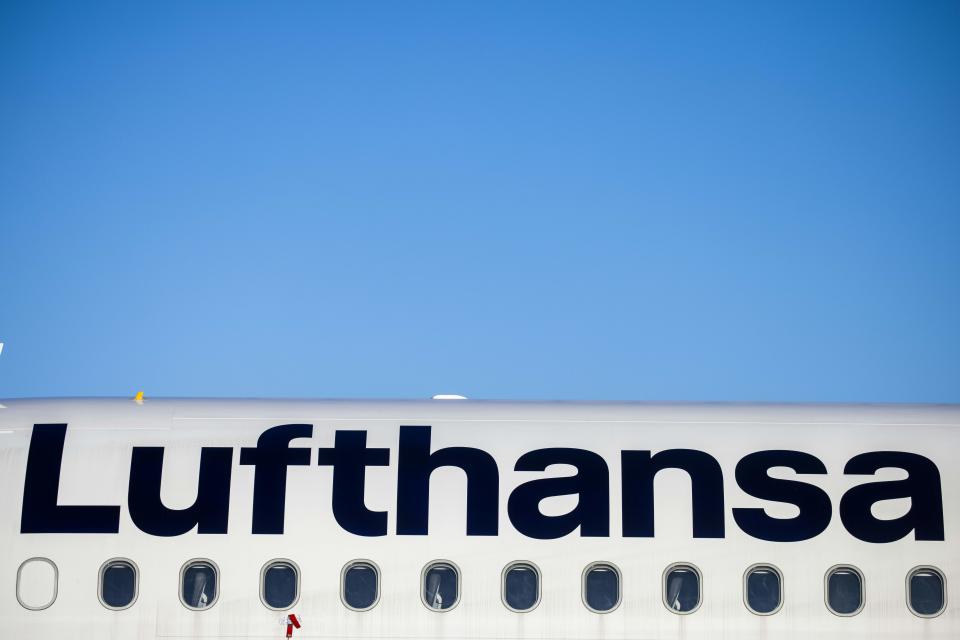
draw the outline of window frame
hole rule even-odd
[[[298,564],[287,558],[274,558],[266,562],[262,567],[260,572],[259,591],[260,600],[264,607],[271,611],[287,611],[296,606],[299,601],[301,594],[301,572]],[[268,604],[265,595],[265,580],[268,570],[277,565],[286,565],[292,568],[295,574],[295,598],[289,606],[281,608],[277,608]]]
[[[16,589],[15,593],[18,603],[25,609],[31,611],[39,611],[44,610],[52,606],[56,601],[58,596],[59,582],[59,570],[55,562],[49,558],[36,556],[28,558],[21,563],[18,568],[16,578]],[[45,562],[53,568],[54,572],[54,584],[53,593],[49,602],[41,606],[36,607],[25,604],[21,598],[20,593],[20,585],[22,570],[29,563],[36,561]]]
[[[341,570],[340,579],[340,587],[339,592],[341,602],[346,609],[356,612],[364,612],[369,611],[376,607],[380,600],[382,591],[381,582],[382,572],[377,564],[371,560],[367,559],[355,559],[346,563]],[[347,602],[345,595],[346,582],[345,582],[348,571],[352,568],[359,565],[366,565],[374,570],[376,577],[376,595],[372,604],[365,608],[358,608],[351,605]]]
[[[691,562],[682,561],[670,564],[663,570],[661,581],[661,601],[667,610],[676,615],[689,615],[695,613],[702,607],[704,598],[704,583],[703,574],[699,567]],[[680,611],[672,607],[667,600],[667,594],[668,590],[667,579],[671,572],[680,569],[686,569],[691,571],[696,574],[698,582],[698,601],[696,606],[688,611]]]
[[[852,617],[857,615],[862,612],[865,607],[866,601],[866,581],[863,572],[858,568],[851,564],[838,564],[830,567],[826,572],[824,578],[824,602],[827,609],[830,613],[839,617]],[[829,580],[832,575],[841,570],[848,570],[857,574],[860,580],[860,605],[855,611],[848,613],[840,613],[833,609],[829,601]]]
[[[98,577],[97,594],[99,602],[107,609],[113,611],[120,611],[125,610],[133,606],[139,598],[139,586],[140,570],[136,563],[130,559],[125,557],[116,557],[106,560],[100,567],[98,571]],[[122,564],[129,566],[134,571],[134,586],[133,597],[129,604],[121,607],[117,607],[107,604],[103,597],[104,578],[106,570],[109,565]]]
[[[945,573],[941,570],[931,565],[919,565],[914,567],[907,572],[905,583],[905,592],[907,608],[914,615],[920,618],[925,619],[935,618],[941,615],[946,611],[948,604],[947,579]],[[943,603],[941,608],[934,614],[922,614],[918,612],[912,607],[911,598],[911,580],[914,575],[922,571],[928,571],[936,574],[940,577],[943,589]]]
[[[743,601],[745,606],[750,613],[760,616],[769,616],[774,615],[783,609],[785,598],[785,583],[782,571],[776,566],[771,563],[755,563],[747,568],[743,575]],[[779,601],[777,606],[771,611],[766,613],[757,611],[750,606],[748,595],[748,583],[750,575],[755,571],[760,569],[765,569],[773,572],[778,576],[780,586],[779,593]]]
[[[621,571],[617,565],[609,561],[596,561],[589,564],[583,569],[581,577],[581,599],[583,604],[588,611],[601,615],[611,613],[619,609],[624,599],[623,590],[623,576]],[[617,577],[617,601],[610,609],[602,610],[595,609],[589,605],[587,597],[587,576],[593,569],[603,568],[612,569],[615,573]]]
[[[219,566],[213,561],[208,558],[193,558],[185,562],[180,569],[177,589],[178,595],[178,599],[185,608],[192,612],[202,612],[209,611],[218,603],[221,589],[221,572]],[[183,594],[183,581],[187,569],[194,565],[200,564],[205,564],[209,566],[213,569],[216,580],[216,589],[213,600],[205,607],[199,608],[188,605],[184,599]]]
[[[423,605],[430,611],[434,613],[446,613],[452,611],[459,605],[463,598],[462,589],[462,574],[459,566],[449,560],[443,559],[438,559],[429,562],[425,565],[421,572],[419,588],[420,599]],[[450,607],[438,609],[433,607],[427,602],[425,597],[426,585],[426,577],[430,569],[445,566],[453,569],[456,576],[457,594],[457,598]]]
[[[501,572],[501,597],[504,607],[510,611],[516,613],[528,613],[534,610],[539,606],[542,596],[542,572],[536,564],[530,561],[524,560],[515,560],[507,564]],[[526,568],[531,570],[535,573],[537,582],[536,599],[534,603],[531,607],[524,609],[518,609],[511,607],[508,603],[506,596],[506,581],[508,573],[512,570],[517,568]]]

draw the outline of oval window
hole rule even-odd
[[[591,611],[602,613],[612,611],[620,604],[620,573],[612,564],[596,564],[588,567],[584,574],[583,585],[583,597],[586,605]]]
[[[663,595],[665,604],[672,612],[684,614],[691,613],[699,607],[701,602],[701,579],[699,571],[691,565],[675,565],[668,568],[664,575]]]
[[[908,603],[912,612],[919,616],[926,617],[935,617],[945,610],[946,600],[945,580],[940,571],[929,567],[923,567],[913,570],[910,574],[908,580]]]
[[[457,604],[459,597],[459,572],[455,566],[449,563],[433,563],[426,568],[423,575],[423,586],[422,595],[424,604],[430,609],[440,611],[451,609]]]
[[[42,610],[52,605],[57,598],[58,572],[57,567],[51,560],[44,558],[32,558],[23,562],[17,570],[17,599],[24,608],[31,610]]]
[[[342,575],[341,597],[345,606],[350,609],[360,611],[366,611],[375,606],[379,598],[379,571],[373,563],[366,561],[358,561],[347,564]]]
[[[782,603],[782,579],[778,570],[771,566],[764,565],[753,567],[747,571],[745,583],[745,599],[748,608],[751,612],[762,615],[768,615],[778,611]]]
[[[100,569],[99,584],[99,597],[101,602],[106,608],[119,610],[127,608],[133,604],[137,597],[138,581],[138,571],[131,561],[121,559],[114,559],[106,562]]]
[[[193,560],[184,565],[181,571],[181,600],[186,607],[195,610],[204,610],[214,605],[218,596],[218,570],[215,564],[207,560]]]
[[[539,571],[530,563],[513,563],[504,571],[503,582],[503,600],[508,608],[517,612],[524,612],[532,610],[538,604],[540,596]]]
[[[828,573],[826,589],[827,604],[829,609],[835,614],[843,616],[855,615],[862,609],[864,600],[862,575],[856,568],[846,566],[832,568]]]
[[[274,610],[282,610],[289,609],[297,602],[299,595],[299,570],[293,562],[286,560],[278,560],[269,562],[263,569],[261,575],[261,599],[265,606]]]

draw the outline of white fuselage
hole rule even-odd
[[[960,575],[960,406],[880,406],[575,403],[523,403],[468,401],[322,401],[65,399],[0,401],[0,518],[0,638],[62,639],[283,638],[290,613],[302,623],[293,638],[783,639],[960,638],[960,611],[950,595]],[[745,599],[745,574],[754,565],[774,568],[781,578],[781,606],[768,616],[749,611]],[[829,569],[847,566],[862,575],[862,607],[852,615],[839,615],[828,608],[825,586]],[[928,618],[908,607],[908,578],[917,567],[938,571],[945,581],[945,606]],[[345,607],[341,585],[345,568],[359,560],[379,571],[376,602],[365,612]],[[539,573],[539,596],[531,611],[513,611],[503,603],[504,569],[518,561]],[[298,594],[292,607],[268,608],[260,591],[263,571],[275,559],[297,568]],[[113,559],[136,567],[136,601],[117,610],[103,604],[102,569]],[[599,564],[619,573],[617,603],[600,613],[585,603],[586,570]],[[699,572],[699,602],[689,613],[676,610],[664,572],[678,564]],[[457,597],[438,609],[424,570],[435,561],[460,571]],[[216,568],[217,585],[203,587],[204,606],[185,605],[183,573],[191,560]],[[536,484],[539,479],[575,477],[572,482]],[[268,443],[270,433],[289,436]],[[161,469],[159,489],[150,483]]]

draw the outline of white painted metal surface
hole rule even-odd
[[[121,399],[3,400],[0,433],[0,638],[60,639],[283,638],[282,614],[263,606],[259,591],[261,571],[270,559],[289,559],[300,569],[300,598],[291,611],[304,619],[294,638],[649,639],[760,639],[960,638],[960,610],[952,595],[960,577],[960,407],[908,406],[681,405],[576,403],[164,400],[147,398],[142,405]],[[853,537],[840,522],[837,506],[846,490],[867,481],[903,478],[903,472],[885,468],[872,477],[844,475],[844,464],[858,453],[889,450],[916,453],[934,461],[941,475],[945,540],[868,543]],[[570,475],[567,465],[556,465],[541,473],[513,471],[516,460],[526,452],[547,447],[580,448],[602,455],[609,469],[610,536],[582,537],[576,532],[555,540],[532,539],[516,531],[507,515],[510,491],[532,478]],[[475,446],[493,455],[499,468],[499,531],[497,536],[465,535],[467,482],[458,468],[439,468],[431,477],[429,536],[396,535],[398,435],[401,425],[432,425],[432,449]],[[785,518],[796,515],[797,507],[756,499],[737,486],[734,469],[745,455],[767,449],[806,451],[821,460],[829,473],[801,477],[830,495],[834,516],[824,533],[800,542],[769,542],[746,535],[732,520],[732,507],[764,507],[769,515]],[[201,446],[234,448],[228,533],[158,537],[139,531],[126,508],[132,447],[164,447],[162,501],[170,508],[186,508],[195,500]],[[724,538],[692,538],[689,476],[669,468],[656,476],[655,538],[622,537],[620,454],[624,449],[657,451],[680,448],[702,450],[718,460],[723,470],[726,533]],[[118,534],[20,533],[26,461],[34,424],[68,423],[59,488],[59,505],[121,505]],[[390,465],[366,468],[365,505],[388,513],[387,536],[361,537],[342,530],[331,513],[332,468],[317,465],[317,448],[332,447],[336,430],[366,430],[368,447],[390,448]],[[287,467],[285,532],[281,535],[251,534],[254,468],[238,464],[240,447],[254,447],[265,429],[288,423],[312,424],[314,434],[290,445],[311,448],[311,465]],[[906,604],[907,575],[917,566],[934,566],[947,578],[947,609],[939,616],[925,619],[911,613]],[[830,612],[823,601],[826,571],[834,565],[852,565],[864,574],[865,602],[859,614],[843,618]],[[98,595],[98,571],[109,558],[129,558],[140,570],[137,602],[122,611],[106,608]],[[220,596],[209,610],[191,611],[181,603],[179,579],[184,562],[208,558],[220,568]],[[48,558],[57,568],[56,601],[41,610],[28,610],[18,600],[15,581],[21,564],[32,558]],[[461,569],[461,597],[457,606],[440,614],[423,606],[419,581],[425,566],[440,559]],[[368,611],[352,611],[343,605],[339,584],[344,566],[358,558],[376,563],[381,575],[379,599]],[[516,560],[530,562],[542,572],[540,604],[525,614],[509,610],[502,601],[502,570]],[[582,602],[583,569],[598,561],[613,564],[622,576],[622,603],[610,613],[593,613]],[[678,615],[664,607],[663,570],[677,562],[695,566],[702,574],[702,604],[690,615]],[[744,572],[756,563],[774,566],[783,576],[783,606],[772,615],[755,615],[744,604]],[[544,514],[561,515],[576,506],[576,496],[549,498],[540,505]],[[30,565],[29,604],[43,601],[44,568]],[[909,509],[909,500],[891,500],[873,506],[877,517],[895,518]],[[773,477],[797,477],[786,469],[775,469]]]

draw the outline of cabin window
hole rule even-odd
[[[529,611],[536,607],[540,598],[540,582],[538,569],[530,563],[519,562],[508,565],[503,574],[502,596],[505,604],[510,610],[517,612],[524,612]]]
[[[670,567],[664,572],[663,594],[664,602],[668,609],[679,614],[688,614],[693,612],[701,605],[701,576],[699,570],[691,564],[677,564]]]
[[[365,611],[374,607],[379,600],[379,569],[370,561],[356,561],[348,564],[342,572],[341,597],[342,601],[347,608],[358,611]]]
[[[935,617],[945,610],[946,600],[945,579],[939,570],[929,567],[921,567],[910,572],[907,585],[908,593],[908,604],[911,611],[915,614],[922,617]]]
[[[17,572],[16,593],[18,601],[24,608],[31,610],[41,610],[49,607],[56,601],[58,584],[58,569],[52,561],[46,558],[30,558],[21,564]]]
[[[826,595],[828,608],[837,615],[846,616],[854,615],[862,609],[864,602],[864,591],[862,574],[855,567],[845,566],[839,566],[830,569],[827,574]]]
[[[459,570],[450,562],[436,562],[427,566],[423,573],[422,595],[424,604],[432,610],[443,611],[451,609],[458,603],[460,588],[460,577]]]
[[[620,574],[618,569],[611,564],[603,563],[597,563],[586,567],[583,578],[583,599],[588,609],[598,613],[604,613],[614,610],[620,603]]]
[[[296,564],[288,560],[275,560],[266,564],[261,571],[261,600],[266,607],[273,610],[285,610],[291,608],[297,601],[299,597],[299,570]]]
[[[131,561],[123,559],[112,559],[102,565],[99,574],[99,597],[102,604],[109,609],[120,610],[130,607],[137,598],[138,586],[138,572],[136,567]]]
[[[212,561],[196,559],[186,563],[181,570],[181,601],[188,608],[194,610],[204,610],[214,606],[218,596],[218,576],[219,572],[216,566]]]
[[[782,602],[782,577],[780,573],[775,567],[767,565],[759,565],[749,568],[745,576],[745,583],[744,588],[746,605],[751,612],[761,615],[768,615],[776,612],[780,609]]]

